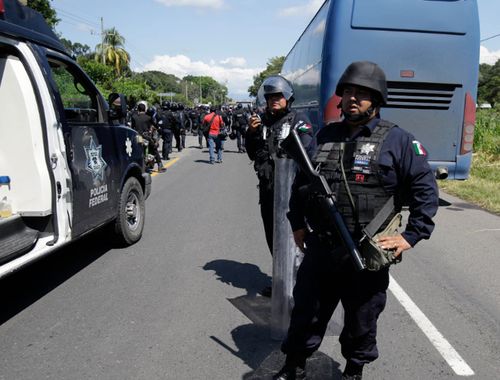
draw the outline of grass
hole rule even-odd
[[[476,122],[474,149],[472,164],[469,179],[465,181],[439,181],[439,186],[443,191],[480,206],[494,213],[500,214],[500,112],[492,110],[478,110]]]

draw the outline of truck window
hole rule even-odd
[[[95,88],[91,85],[86,77],[80,71],[76,66],[51,59],[49,61],[52,72],[52,76],[60,94],[64,109],[65,118],[68,123],[98,123],[102,122],[102,118],[100,114],[98,98],[98,94]]]

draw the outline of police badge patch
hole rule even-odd
[[[93,137],[90,138],[90,143],[88,147],[84,147],[87,160],[86,165],[86,170],[93,174],[92,175],[94,180],[104,180],[104,171],[107,166],[107,164],[102,157],[102,145],[97,146],[94,142]]]
[[[361,148],[361,154],[365,155],[369,155],[372,152],[374,152],[375,146],[376,145],[372,144],[366,143],[368,144],[364,144]]]
[[[353,172],[361,173],[366,174],[371,174],[370,163],[372,154],[375,149],[375,144],[366,143],[362,145],[359,149],[359,153],[355,154],[354,159],[354,164],[352,168]],[[364,181],[364,175],[363,177],[363,183]],[[356,181],[359,182],[361,181]]]

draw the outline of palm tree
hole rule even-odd
[[[102,60],[104,64],[110,65],[114,67],[116,75],[120,76],[122,69],[128,67],[130,60],[130,55],[123,47],[125,42],[125,38],[119,34],[119,32],[114,28],[104,30],[104,36],[103,43],[96,46],[96,55],[95,57],[96,61]]]

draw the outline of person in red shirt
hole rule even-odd
[[[223,163],[223,140],[219,136],[221,129],[224,128],[224,124],[223,120],[221,116],[217,114],[215,106],[210,106],[210,113],[205,116],[203,120],[203,124],[206,129],[208,129],[208,133],[209,157],[210,164],[219,163]],[[215,160],[215,152],[217,155],[217,160]]]

